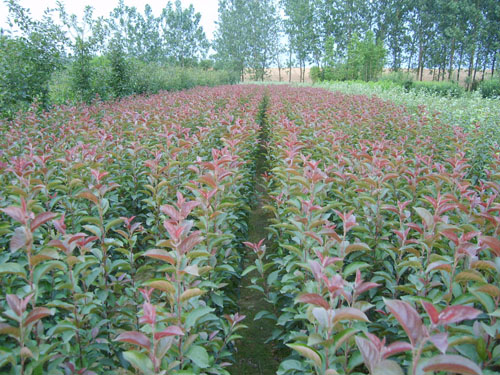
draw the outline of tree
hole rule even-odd
[[[24,8],[15,0],[6,1],[9,11],[8,19],[11,28],[15,25],[18,29],[18,35],[4,33],[0,34],[0,112],[14,111],[23,108],[36,99],[45,107],[48,103],[48,95],[49,83],[52,73],[62,67],[65,55],[64,46],[66,39],[60,27],[54,23],[50,12],[46,11],[42,20],[33,20],[29,14],[29,10]]]
[[[214,47],[216,53],[215,58],[219,65],[238,72],[243,81],[246,68],[250,69],[254,79],[263,79],[266,71],[276,54],[274,44],[278,38],[277,34],[279,29],[277,11],[274,1],[270,0],[252,0],[248,1],[238,0],[220,0],[219,5],[219,18],[217,23],[218,27],[215,34]]]
[[[62,3],[58,2],[58,9],[60,18],[70,36],[70,40],[69,44],[73,52],[73,62],[71,68],[71,72],[73,89],[76,94],[77,99],[84,101],[89,102],[94,98],[95,94],[92,84],[92,80],[94,73],[91,64],[92,58],[99,52],[104,50],[105,41],[108,34],[105,21],[102,17],[95,19],[93,16],[93,8],[86,5],[82,19],[79,19],[75,14],[69,15],[66,11]]]
[[[300,81],[303,82],[305,78],[305,69],[306,63],[310,61],[313,51],[317,51],[317,47],[319,42],[319,34],[315,27],[314,6],[314,2],[307,0],[282,0],[281,3],[286,17],[284,21],[285,31],[289,38],[291,50],[295,55],[299,64],[300,72]]]
[[[111,66],[111,75],[109,84],[113,91],[113,94],[117,97],[121,97],[127,95],[129,92],[128,88],[129,84],[129,76],[128,65],[125,56],[123,47],[119,39],[114,39],[110,42],[109,49],[109,58]]]
[[[163,10],[159,20],[161,27],[164,45],[163,49],[168,59],[176,65],[184,67],[195,63],[206,56],[209,46],[208,42],[202,27],[200,25],[200,21],[201,17],[200,13],[195,13],[194,7],[191,4],[187,9],[182,9],[180,0],[175,0],[175,9],[170,1]]]
[[[382,72],[385,61],[386,51],[381,42],[376,42],[373,31],[368,31],[363,40],[360,40],[356,34],[354,34],[348,47],[347,68],[347,79],[361,79],[365,81],[374,80]]]

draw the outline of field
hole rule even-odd
[[[266,81],[277,82],[280,82],[280,77],[278,68],[269,68],[267,71]],[[423,81],[433,81],[435,77],[434,76],[437,72],[430,69],[424,69]],[[291,82],[297,83],[300,82],[300,75],[299,68],[292,68]],[[468,69],[461,69],[459,82],[464,87],[468,73]],[[281,75],[281,82],[289,82],[289,75],[288,77],[289,69],[287,68],[282,68]],[[310,75],[310,68],[305,68],[305,83],[312,83]],[[485,70],[485,79],[491,78],[491,70]],[[457,70],[455,69],[452,74],[452,80],[457,81]],[[412,69],[411,75],[415,81],[417,80],[416,73]],[[478,71],[476,77],[477,80],[481,80],[482,72]],[[384,73],[390,73],[391,69],[384,69]],[[251,76],[247,74],[244,80],[249,80]],[[402,70],[406,73],[406,68]],[[446,73],[446,78],[449,76]]]
[[[350,95],[320,88],[273,85],[236,85],[126,98],[119,101],[57,107],[49,112],[27,112],[0,124],[0,307],[0,373],[13,374],[323,374],[496,374],[500,369],[500,153],[491,115],[460,122],[413,102],[397,102],[374,96]]]

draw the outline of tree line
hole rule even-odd
[[[500,1],[494,0],[219,0],[217,29],[210,43],[200,23],[201,15],[191,6],[184,8],[179,0],[168,1],[157,17],[148,4],[142,11],[120,0],[108,17],[95,17],[92,7],[87,7],[82,17],[68,14],[61,2],[55,9],[48,9],[42,19],[36,20],[15,0],[4,0],[9,10],[10,30],[0,30],[0,113],[19,109],[36,100],[43,105],[56,101],[89,101],[96,97],[109,98],[170,88],[184,88],[203,83],[210,73],[193,75],[189,68],[203,69],[207,72],[224,72],[208,83],[226,83],[244,79],[246,72],[255,80],[264,80],[270,66],[278,68],[280,79],[285,79],[284,68],[299,67],[303,82],[306,66],[315,65],[314,72],[319,79],[374,79],[386,65],[396,71],[412,69],[422,81],[424,68],[432,69],[437,80],[463,79],[466,73],[468,86],[484,78],[487,70],[493,75],[500,50]],[[165,83],[173,77],[174,83]],[[178,67],[167,71],[165,67]],[[288,69],[288,81],[292,77]]]
[[[214,43],[216,61],[239,71],[241,75],[248,69],[253,72],[254,78],[262,78],[262,72],[270,66],[287,67],[297,66],[301,68],[301,79],[304,80],[305,65],[316,65],[323,73],[337,70],[337,78],[349,79],[354,78],[367,79],[374,78],[370,70],[379,70],[385,65],[396,71],[404,69],[415,69],[418,79],[422,80],[425,67],[434,70],[437,80],[460,79],[460,69],[467,69],[467,78],[469,82],[483,79],[487,70],[493,75],[500,50],[500,2],[495,0],[264,0],[220,0],[219,5],[219,21]]]
[[[18,0],[3,0],[8,7],[9,30],[0,30],[0,114],[24,108],[35,100],[44,107],[54,100],[51,96],[61,96],[55,100],[92,101],[97,95],[104,99],[137,93],[157,91],[161,89],[184,88],[198,84],[211,83],[206,80],[214,76],[213,84],[227,83],[234,80],[230,74],[207,75],[198,72],[211,68],[214,64],[206,57],[210,45],[200,22],[202,14],[195,12],[193,5],[183,9],[180,1],[168,1],[159,16],[155,16],[150,5],[146,5],[143,11],[120,0],[108,17],[96,17],[92,8],[87,6],[82,17],[69,14],[62,3],[58,1],[56,9],[47,9],[42,19],[34,19],[27,8],[22,7]]]

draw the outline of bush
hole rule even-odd
[[[392,72],[385,74],[381,75],[378,80],[379,82],[384,83],[392,83],[395,85],[403,87],[407,90],[408,90],[412,87],[413,83],[413,78],[409,73],[405,73],[402,71],[392,71]]]
[[[147,93],[152,94],[161,91],[174,91],[192,88],[196,86],[213,86],[238,83],[239,78],[238,74],[222,70],[194,68],[167,67],[152,63],[146,63],[136,60],[122,60],[113,55],[109,57],[105,56],[96,57],[90,60],[89,66],[81,71],[89,74],[81,83],[87,83],[84,101],[90,101],[97,96],[101,99],[105,100],[126,95]],[[50,84],[50,99],[52,104],[70,103],[82,100],[82,90],[75,90],[75,66],[79,63],[74,63],[63,71],[58,72],[53,75]]]
[[[46,107],[48,100],[48,84],[52,73],[59,65],[59,55],[49,56],[50,48],[45,45],[45,41],[41,41],[39,35],[32,34],[29,39],[19,37],[13,38],[4,35],[0,35],[0,114],[4,116],[12,116],[16,111],[27,109],[33,101],[37,101],[42,107]]]
[[[487,98],[500,97],[500,78],[494,78],[496,79],[487,80],[480,83],[479,88],[481,95],[483,98]]]
[[[435,82],[433,81],[429,82],[421,81],[417,81],[412,83],[411,87],[414,91],[419,92],[424,92],[428,94],[432,94],[442,96],[461,97],[465,92],[464,88],[453,82]]]
[[[322,77],[323,76],[321,68],[317,67],[311,67],[309,74],[310,77],[312,82],[315,83],[320,82],[323,80]]]

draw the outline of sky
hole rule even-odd
[[[182,7],[187,8],[191,3],[196,11],[201,14],[201,24],[208,39],[212,41],[215,28],[215,22],[218,17],[218,0],[181,0]],[[118,0],[62,0],[68,14],[75,14],[80,17],[83,15],[83,10],[87,4],[93,7],[95,16],[103,16],[107,17],[111,11],[118,4]],[[56,0],[19,0],[20,5],[26,8],[30,9],[32,18],[37,19],[41,18],[46,7],[56,7]],[[166,4],[168,0],[124,0],[125,4],[129,6],[134,6],[142,13],[146,4],[150,5],[155,15],[158,16]],[[2,0],[0,3],[0,28],[8,29],[7,19],[8,9]]]

